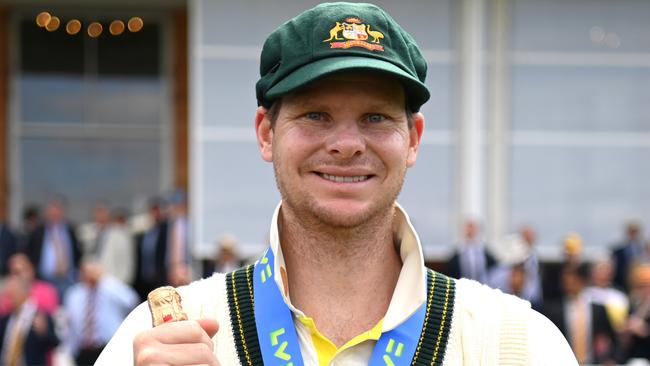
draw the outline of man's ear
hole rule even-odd
[[[261,106],[257,108],[255,116],[255,122],[256,134],[261,156],[264,160],[271,163],[273,159],[272,155],[272,151],[273,131],[271,127],[271,122],[268,116],[268,110]]]
[[[410,167],[414,165],[416,161],[418,151],[424,129],[425,121],[423,114],[418,112],[413,115],[413,124],[409,131],[409,149],[407,159],[407,166]]]

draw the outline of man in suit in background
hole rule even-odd
[[[58,345],[59,341],[55,333],[52,319],[47,315],[39,311],[36,306],[30,299],[30,283],[23,278],[16,276],[10,276],[5,285],[13,308],[13,312],[4,316],[0,317],[0,363],[10,366],[23,365],[47,365],[47,358],[52,349]]]
[[[558,302],[545,304],[545,313],[558,327],[568,340],[579,363],[602,363],[609,364],[616,363],[620,357],[620,350],[616,334],[603,305],[591,303],[583,291],[588,280],[589,272],[589,265],[583,264],[579,266],[566,266],[562,269],[561,280],[564,292],[563,298]]]
[[[66,220],[64,203],[61,198],[49,200],[45,210],[45,222],[32,232],[28,242],[26,251],[36,270],[37,276],[53,284],[59,293],[59,298],[62,298],[65,292],[76,280],[81,251],[74,227]]]
[[[126,316],[140,302],[136,293],[131,287],[116,278],[105,273],[100,261],[92,257],[84,257],[80,267],[80,281],[70,288],[64,300],[64,305],[69,321],[69,334],[64,338],[67,347],[75,357],[77,365],[92,365]]]
[[[612,257],[615,264],[614,284],[628,292],[630,288],[629,283],[629,276],[630,270],[635,260],[641,256],[643,252],[643,241],[641,233],[641,225],[636,221],[629,221],[625,227],[625,239],[616,246],[612,253]]]
[[[0,220],[0,275],[6,275],[8,272],[8,261],[11,256],[17,251],[18,242],[16,237],[12,231],[7,225],[5,221]]]
[[[472,279],[485,284],[489,278],[489,272],[496,263],[495,259],[487,250],[485,241],[479,237],[479,223],[475,220],[469,219],[465,221],[463,228],[464,237],[456,251],[447,264],[447,274],[452,277],[457,278],[465,278]]]
[[[154,289],[167,283],[167,271],[165,267],[165,261],[168,242],[168,224],[165,213],[165,204],[163,200],[159,198],[152,198],[149,202],[149,208],[150,226],[144,233],[137,235],[136,240],[137,244],[136,259],[136,272],[133,286],[136,290],[142,300],[145,300],[149,292]]]

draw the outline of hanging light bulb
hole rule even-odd
[[[60,20],[58,17],[54,16],[52,16],[50,20],[45,27],[49,32],[53,32],[57,30],[59,28],[60,24]]]
[[[88,35],[93,38],[98,38],[96,37],[100,36],[103,31],[103,26],[98,22],[93,22],[88,26],[87,31]]]
[[[119,20],[115,20],[111,22],[109,26],[109,33],[115,36],[119,35],[123,33],[125,29],[125,25],[123,21]]]
[[[134,32],[134,33],[140,31],[143,27],[143,20],[139,17],[134,17],[130,18],[127,24],[129,31]]]
[[[80,31],[82,26],[80,21],[76,19],[71,19],[73,20],[68,21],[66,25],[66,32],[70,35],[76,35]]]
[[[40,27],[45,27],[48,25],[52,18],[50,13],[44,11],[44,12],[39,13],[36,18],[36,24]]]

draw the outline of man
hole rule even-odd
[[[8,262],[10,257],[17,251],[18,247],[18,241],[13,231],[8,227],[7,223],[0,218],[0,275],[6,275],[8,272]]]
[[[191,277],[191,255],[189,227],[187,212],[186,194],[181,190],[176,190],[170,198],[169,221],[168,225],[169,235],[167,243],[166,257],[167,283],[173,283],[179,273],[188,273]]]
[[[125,215],[121,214],[118,218],[119,209],[113,214],[107,204],[99,201],[93,209],[93,213],[94,221],[81,225],[78,231],[78,236],[84,244],[84,253],[91,256],[97,257],[101,262],[105,272],[115,277],[125,283],[132,283],[134,279],[135,263],[134,256],[135,252],[132,235],[125,221]]]
[[[447,274],[452,277],[457,278],[465,278],[472,279],[485,284],[489,281],[489,272],[496,263],[495,259],[487,250],[485,242],[479,238],[479,223],[471,218],[465,221],[463,228],[464,236],[462,243],[448,262],[447,267]]]
[[[650,264],[647,263],[638,265],[632,269],[632,276],[631,281],[632,289],[631,306],[630,313],[623,330],[623,340],[625,347],[625,361],[638,358],[650,360]]]
[[[22,253],[15,253],[9,260],[9,271],[10,275],[20,277],[30,285],[30,301],[36,306],[37,310],[41,311],[49,315],[53,315],[59,307],[59,298],[56,288],[48,282],[36,279],[35,271],[33,266],[28,257]],[[9,293],[5,291],[0,296],[0,314],[4,315],[13,311],[11,297]]]
[[[612,282],[613,274],[613,266],[609,257],[596,259],[591,265],[590,278],[590,284],[585,288],[584,292],[589,301],[604,306],[615,330],[621,330],[626,320],[629,310],[629,300],[626,294],[622,291],[614,286]]]
[[[629,277],[630,271],[637,259],[643,257],[643,239],[641,233],[641,226],[639,222],[633,220],[626,223],[625,228],[625,239],[620,243],[616,245],[612,252],[612,258],[615,265],[614,284],[620,288],[624,289],[628,293],[630,289],[629,282]]]
[[[455,280],[426,270],[419,241],[403,209],[395,203],[407,169],[415,163],[425,118],[417,111],[430,95],[424,84],[427,65],[414,40],[386,12],[370,4],[324,3],[285,23],[268,37],[261,54],[261,78],[257,84],[256,132],[262,159],[272,163],[282,200],[273,217],[270,235],[271,246],[256,265],[181,287],[182,304],[191,321],[170,322],[151,329],[151,316],[146,304],[137,308],[125,321],[97,361],[97,365],[127,364],[220,365],[375,365],[432,364],[491,364],[512,361],[569,365],[576,363],[559,331],[525,302],[502,294],[469,280]]]
[[[591,302],[584,291],[589,275],[589,265],[582,264],[577,267],[569,265],[563,268],[561,272],[561,280],[564,292],[564,296],[560,302],[547,304],[545,310],[551,320],[552,319],[569,341],[579,362],[593,364],[615,364],[621,357],[617,335],[608,316],[606,309],[603,305]]]
[[[54,198],[48,202],[45,211],[45,223],[33,231],[28,241],[26,252],[34,266],[38,277],[52,283],[57,289],[61,299],[66,290],[75,282],[81,251],[73,226],[66,220],[64,203],[61,198]]]
[[[77,365],[92,365],[104,347],[126,316],[138,304],[138,294],[127,285],[112,276],[105,274],[100,261],[89,256],[82,261],[80,271],[80,281],[69,289],[64,300],[64,305],[69,321],[69,334],[65,337],[66,347],[75,358]]]
[[[148,206],[150,224],[148,229],[143,233],[136,236],[137,249],[136,250],[136,260],[135,277],[133,286],[139,294],[141,299],[145,300],[148,293],[152,290],[166,283],[167,279],[167,272],[165,264],[166,251],[168,240],[168,225],[165,213],[165,204],[162,199],[155,197],[150,199]]]
[[[55,333],[52,319],[47,315],[39,311],[36,306],[30,299],[30,283],[23,278],[11,274],[5,284],[5,290],[9,296],[13,311],[9,314],[0,317],[0,365],[46,365],[48,354],[58,345],[59,341]]]

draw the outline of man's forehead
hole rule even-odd
[[[384,100],[388,101],[395,100],[402,102],[405,98],[405,92],[401,83],[395,78],[389,75],[375,72],[362,71],[360,72],[349,71],[333,74],[310,83],[297,91],[286,96],[282,99],[309,99],[310,94],[316,94],[320,92],[332,91],[336,94],[339,90],[342,96],[347,92],[354,91],[368,94],[368,97],[373,100]]]

